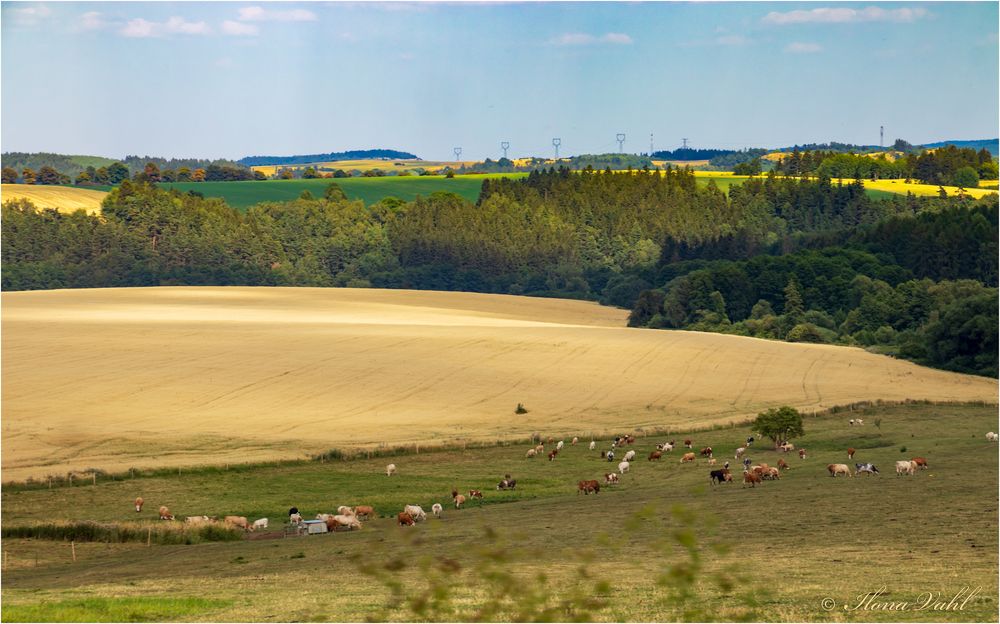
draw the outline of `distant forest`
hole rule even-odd
[[[780,177],[773,172],[731,187],[727,196],[711,183],[700,189],[692,172],[677,168],[620,173],[590,169],[578,173],[565,168],[536,171],[521,179],[485,179],[476,204],[444,191],[409,202],[388,198],[370,206],[349,199],[331,182],[322,198],[305,193],[295,201],[262,203],[242,213],[218,199],[160,189],[148,174],[125,180],[106,197],[101,216],[37,209],[25,200],[3,205],[1,253],[3,290],[164,285],[347,286],[471,291],[589,299],[629,309],[633,326],[724,332],[781,340],[857,345],[941,368],[997,376],[998,199],[994,193],[982,199],[899,196],[872,200],[859,182],[835,185],[826,179]]]
[[[400,160],[410,159],[417,160],[418,156],[407,152],[385,149],[370,149],[366,150],[355,150],[322,154],[283,156],[250,156],[239,159],[238,163],[245,166],[307,164],[321,162],[347,160],[377,159]]]

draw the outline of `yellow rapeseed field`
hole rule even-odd
[[[43,185],[3,184],[0,187],[0,200],[4,201],[20,199],[28,199],[41,208],[54,208],[67,213],[82,209],[90,213],[100,213],[101,203],[108,193],[101,191],[88,189]]]
[[[582,434],[671,426],[688,427],[743,420],[768,407],[785,404],[808,410],[857,401],[918,399],[996,401],[998,381],[934,370],[853,348],[787,343],[704,333],[625,328],[626,311],[583,302],[483,294],[343,289],[209,287],[149,288],[12,292],[2,293],[3,475],[4,481],[97,467],[105,470],[295,458],[326,449],[408,443],[432,444],[526,436],[536,430]],[[528,414],[514,414],[518,402],[528,407]]]

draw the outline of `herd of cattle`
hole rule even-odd
[[[755,464],[746,455],[756,439],[751,435],[744,444],[735,449],[734,460],[742,460],[742,486],[755,487],[764,481],[781,479],[781,472],[792,468],[784,458],[779,458],[774,467],[764,463]],[[636,449],[624,449],[636,442],[634,435],[621,435],[614,438],[609,450],[600,452],[600,459],[614,463],[617,451],[623,454],[616,471],[604,473],[602,482],[606,486],[619,484],[621,477],[630,471],[631,464],[637,457]],[[317,513],[315,520],[325,522],[328,531],[361,529],[361,521],[376,517],[374,508],[365,504],[353,507],[339,506],[336,514]],[[185,523],[192,525],[219,523],[249,532],[268,528],[268,517],[250,522],[246,517],[228,515],[220,518],[204,516],[186,516]],[[853,473],[848,464],[828,464],[826,468],[831,477],[843,476],[876,475],[880,474],[876,464],[856,462]],[[714,467],[717,463],[712,447],[703,447],[695,454],[692,439],[684,439],[683,444],[688,451],[681,454],[679,464],[695,463],[699,455],[706,460],[706,465]],[[427,519],[427,515],[421,506],[409,504],[395,517],[399,526],[411,526]],[[925,457],[914,457],[909,460],[895,461],[896,476],[914,475],[916,471],[930,468]],[[710,470],[709,477],[711,485],[731,483],[734,477],[727,460],[722,467]],[[647,457],[647,462],[660,461],[666,453],[671,453],[677,446],[676,440],[657,444]],[[481,490],[469,490],[468,497],[453,487],[451,494],[455,509],[461,509],[467,500],[484,498]],[[580,480],[577,484],[577,494],[599,494],[601,487],[601,480]],[[516,489],[517,481],[508,473],[495,485],[498,491]],[[302,527],[306,523],[296,507],[289,509],[289,524],[294,527]],[[545,445],[539,437],[526,454],[528,459],[545,454]],[[556,446],[547,455],[549,461],[554,461],[565,446],[564,442],[549,438],[547,442]],[[175,517],[165,505],[159,508],[159,519],[173,521]],[[788,454],[796,450],[794,445],[786,441],[777,445],[776,449]],[[444,508],[439,502],[431,505],[431,513],[440,520]],[[397,474],[397,465],[391,463],[386,466],[386,475],[390,477]],[[986,436],[988,442],[1000,442],[1000,435],[990,431]],[[134,504],[136,513],[141,512],[144,502],[143,497],[137,497]],[[849,426],[863,426],[863,419],[851,419]],[[798,449],[799,460],[806,460],[806,449]],[[848,459],[854,459],[855,448],[847,448]],[[589,451],[596,451],[597,441],[591,441],[588,446]],[[580,439],[574,437],[569,445],[576,446]]]

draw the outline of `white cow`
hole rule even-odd
[[[386,466],[386,472],[387,476],[391,476],[396,473],[396,469],[397,469],[396,465],[393,463],[391,463]]]
[[[589,445],[589,450],[593,451],[594,450],[596,449],[596,441],[591,441]]]
[[[405,505],[404,512],[409,514],[413,518],[414,522],[418,522],[425,521],[427,516],[420,506],[414,505]]]
[[[630,463],[627,461],[623,461],[618,464],[618,466],[619,472],[623,475],[627,472],[628,472],[630,467]]]
[[[897,476],[902,474],[913,475],[916,469],[916,462],[910,461],[896,461],[896,472]]]
[[[998,434],[991,431],[986,434],[986,439],[991,442],[997,442],[1000,437]]]

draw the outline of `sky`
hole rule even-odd
[[[234,159],[249,155],[290,155],[373,148],[400,149],[427,159],[451,160],[459,146],[464,160],[501,157],[500,141],[510,141],[509,156],[552,156],[552,138],[561,138],[560,155],[617,151],[616,133],[626,134],[625,152],[657,150],[678,148],[685,137],[691,147],[740,149],[833,141],[877,145],[882,124],[887,144],[900,137],[914,143],[999,136],[998,2],[774,2],[441,3],[289,2],[1,2],[0,150],[123,156],[127,154]]]

